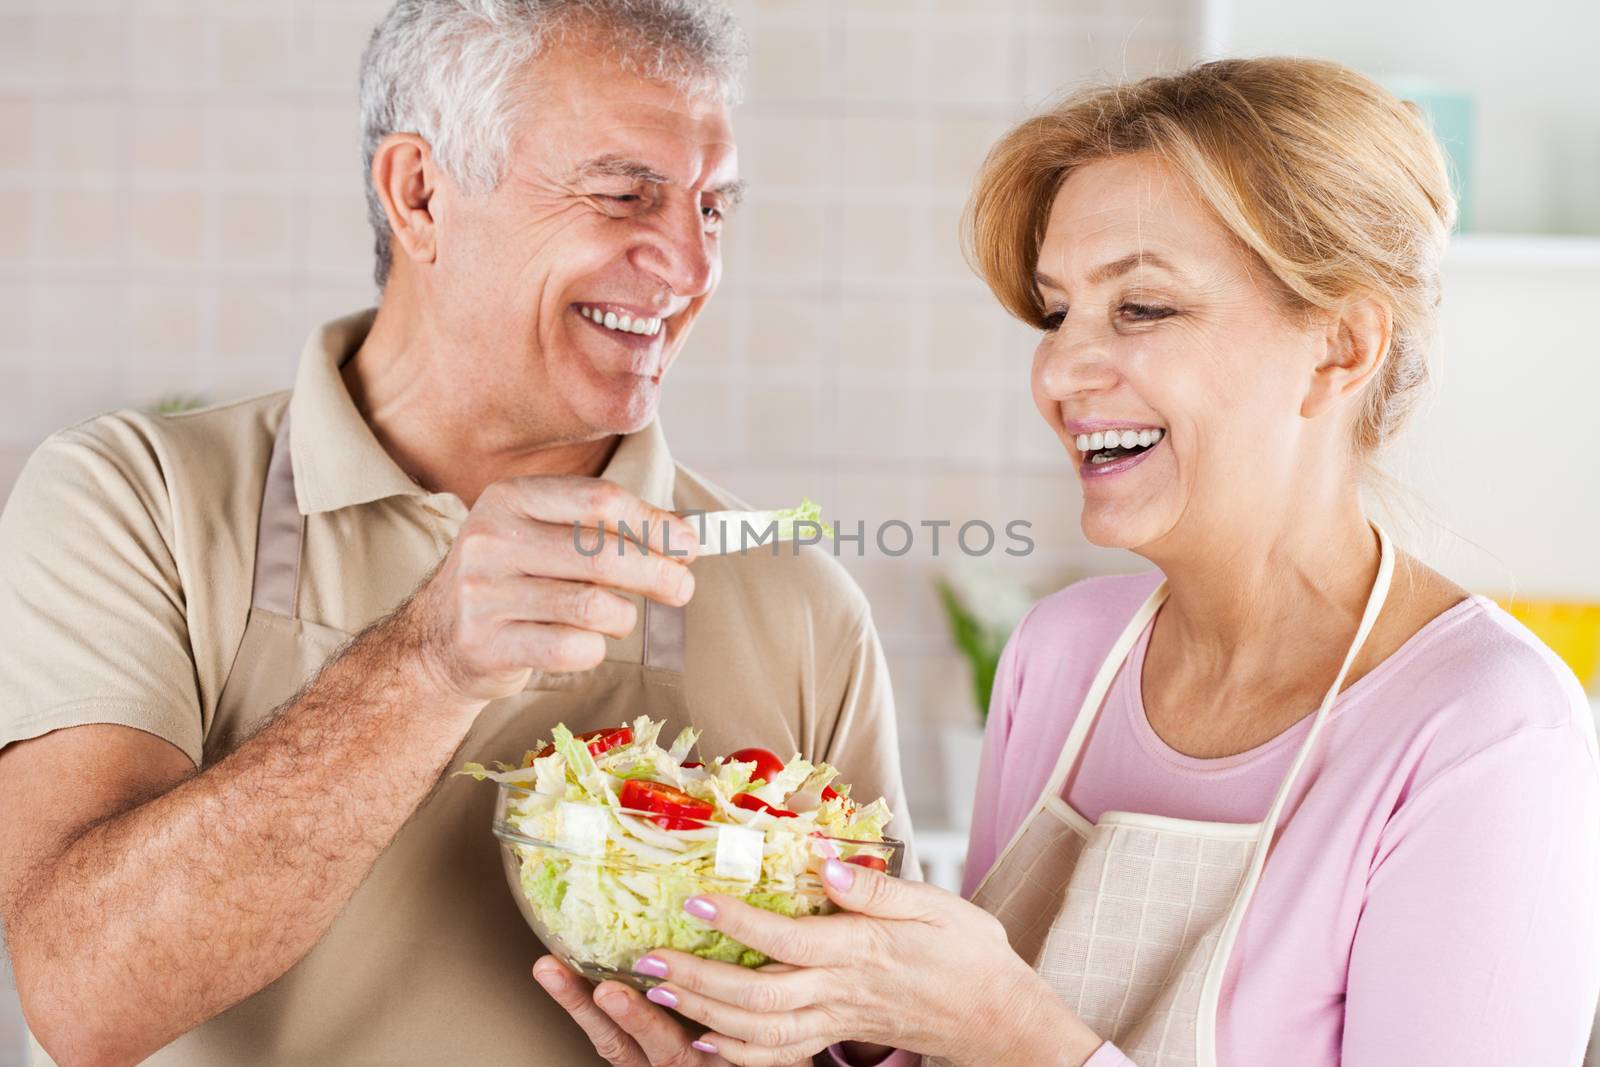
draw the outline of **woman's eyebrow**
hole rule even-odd
[[[672,179],[644,162],[618,156],[605,156],[585,162],[578,170],[580,178],[605,177],[624,178],[645,183],[666,185],[674,184]],[[743,198],[746,184],[742,181],[732,181],[713,187],[709,191],[724,198],[731,204],[738,204]]]
[[[1182,277],[1182,272],[1170,262],[1157,253],[1145,251],[1132,253],[1093,269],[1087,274],[1086,281],[1088,285],[1099,285],[1123,275],[1140,266],[1151,266]],[[1035,272],[1034,279],[1036,286],[1064,291],[1064,286],[1043,272]]]

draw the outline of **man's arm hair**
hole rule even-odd
[[[334,919],[396,833],[434,786],[469,728],[479,705],[451,700],[415,670],[406,614],[400,611],[363,634],[261,730],[222,760],[196,773],[180,749],[150,734],[123,726],[75,726],[0,750],[0,907],[27,1024],[46,1051],[63,1064],[131,1064],[268,985],[308,952]],[[383,766],[383,775],[351,774],[350,768]]]

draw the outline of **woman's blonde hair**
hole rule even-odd
[[[1060,185],[1075,168],[1099,160],[1149,151],[1186,178],[1220,222],[1278,283],[1285,310],[1293,314],[1334,310],[1353,297],[1372,296],[1388,304],[1394,320],[1390,348],[1357,420],[1355,445],[1367,457],[1399,429],[1426,380],[1439,298],[1439,264],[1456,212],[1445,158],[1419,111],[1364,76],[1332,62],[1295,58],[1257,58],[1211,61],[1180,73],[1077,94],[1008,132],[990,152],[979,174],[965,219],[968,257],[1008,311],[1024,321],[1041,326],[1046,315],[1033,279],[1049,212]]]

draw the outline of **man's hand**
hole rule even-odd
[[[591,990],[589,983],[549,955],[536,962],[532,973],[544,989],[578,1022],[588,1035],[598,1054],[614,1067],[732,1067],[726,1060],[714,1053],[696,1047],[691,1037],[662,1009],[648,1002],[637,990],[618,982],[606,982]],[[807,1065],[812,1061],[807,1057],[792,1067]]]
[[[476,502],[442,564],[395,619],[447,700],[478,704],[521,691],[533,670],[578,671],[591,669],[605,658],[605,637],[625,637],[637,623],[637,609],[618,590],[638,593],[668,605],[683,605],[692,596],[694,581],[688,567],[698,540],[687,521],[650,505],[612,482],[583,477],[531,476],[505,480],[489,487]],[[619,538],[619,524],[626,524],[630,539]]]

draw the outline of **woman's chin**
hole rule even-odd
[[[1110,509],[1086,508],[1079,519],[1083,535],[1088,542],[1100,548],[1134,550],[1154,540],[1157,534],[1148,518],[1136,514],[1132,515]]]

